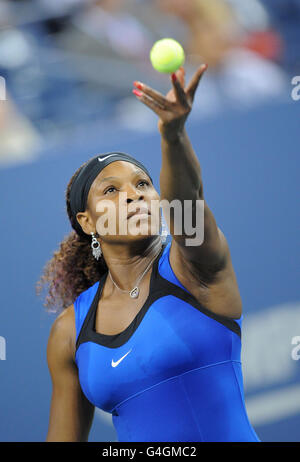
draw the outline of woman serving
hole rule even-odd
[[[259,441],[248,419],[244,401],[241,361],[241,334],[242,304],[227,242],[205,201],[200,166],[185,129],[185,122],[191,110],[195,92],[207,66],[201,65],[186,87],[183,67],[171,76],[172,87],[166,97],[141,82],[134,82],[136,97],[159,116],[158,126],[161,137],[162,162],[160,176],[160,197],[155,189],[149,172],[138,160],[125,153],[113,152],[95,156],[78,169],[70,180],[66,193],[67,211],[73,230],[47,265],[41,283],[49,283],[48,303],[65,308],[53,323],[48,341],[47,358],[53,385],[47,441],[87,441],[96,406],[111,414],[119,441],[184,442],[211,441]],[[170,216],[169,225],[171,240],[167,245],[151,223],[154,214],[151,203],[158,200],[182,204],[187,201],[204,203],[204,241],[198,245],[188,245],[190,235],[175,232],[175,218]],[[116,215],[116,233],[105,233],[101,224],[107,210]],[[138,222],[143,233],[122,232],[121,227]],[[196,209],[193,205],[192,214],[195,219]]]

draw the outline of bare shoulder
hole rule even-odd
[[[76,337],[75,326],[75,319],[74,306],[73,304],[63,310],[57,317],[52,324],[49,336],[47,350],[47,354],[48,360],[59,356],[63,359],[69,358],[70,360],[74,360],[75,350],[75,341]]]
[[[173,239],[171,243],[169,259],[171,267],[175,275],[182,285],[194,295],[198,302],[214,313],[236,319],[240,318],[242,311],[242,304],[237,281],[231,258],[229,246],[222,231],[220,235],[223,242],[225,253],[225,257],[221,264],[217,265],[208,261],[205,265],[197,265],[197,263],[189,261],[186,257],[179,244]]]

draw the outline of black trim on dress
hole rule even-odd
[[[172,295],[190,304],[207,316],[219,322],[235,333],[241,338],[241,330],[239,324],[233,319],[213,313],[197,301],[194,296],[180,287],[161,276],[158,270],[158,266],[159,260],[167,244],[164,244],[159,254],[156,258],[153,264],[150,282],[149,294],[145,302],[135,317],[125,330],[117,334],[109,335],[96,332],[95,327],[96,314],[98,305],[106,279],[108,275],[108,271],[100,278],[99,285],[93,300],[84,321],[76,342],[76,351],[82,343],[90,341],[109,348],[118,348],[127,342],[135,332],[151,305],[158,299],[168,295]]]

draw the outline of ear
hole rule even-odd
[[[80,212],[76,214],[76,216],[77,220],[81,227],[84,233],[89,235],[93,232],[95,232],[95,227],[88,212]]]

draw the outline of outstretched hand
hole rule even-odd
[[[161,134],[166,136],[175,135],[182,133],[186,119],[191,111],[196,90],[203,74],[207,68],[207,65],[203,64],[197,70],[192,77],[188,85],[185,88],[185,72],[182,66],[174,73],[171,76],[172,87],[166,96],[148,86],[143,83],[136,81],[134,83],[135,87],[141,91],[132,90],[139,100],[155,112],[159,116],[158,127]]]

